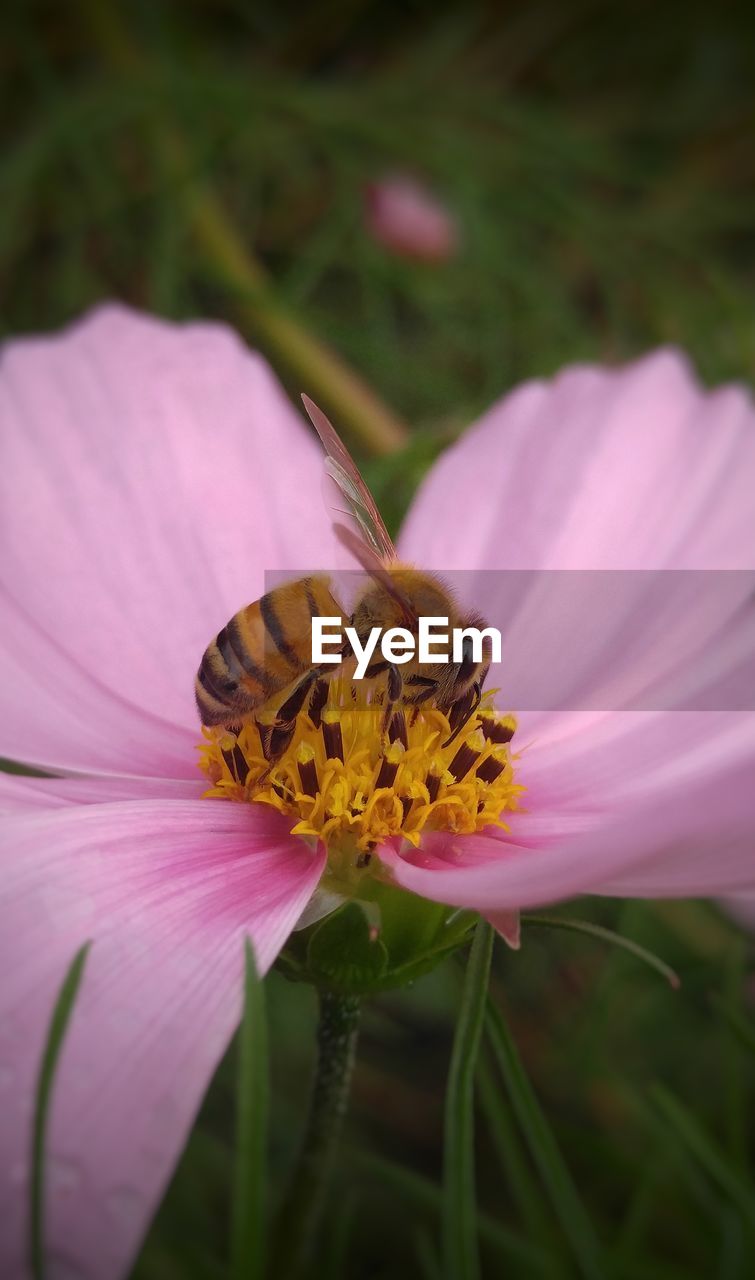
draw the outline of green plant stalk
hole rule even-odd
[[[262,1280],[264,1273],[266,1162],[269,1079],[264,989],[257,971],[253,947],[248,937],[245,941],[245,1000],[239,1040],[237,1147],[232,1209],[231,1280]]]
[[[390,454],[408,442],[408,431],[359,376],[346,365],[337,354],[310,334],[276,301],[268,275],[252,255],[213,193],[200,187],[190,198],[190,224],[197,240],[222,280],[231,288],[236,311],[245,330],[252,333],[270,353],[315,401],[320,401],[360,445],[376,455]]]
[[[492,927],[483,920],[476,927],[466,972],[459,1015],[455,1032],[447,1087],[444,1123],[444,1183],[443,1274],[446,1280],[477,1280],[479,1273],[479,1251],[475,1193],[474,1156],[474,1079],[484,1020],[494,935]]]
[[[34,1280],[44,1280],[46,1273],[44,1250],[44,1165],[47,1124],[57,1064],[78,992],[91,942],[86,942],[75,954],[60,988],[48,1029],[36,1090],[32,1147],[32,1171],[30,1183],[30,1239],[29,1244],[31,1269]]]
[[[312,1255],[347,1105],[357,1039],[361,1004],[358,997],[321,992],[319,1021],[317,1031],[317,1063],[307,1126],[299,1159],[280,1214],[274,1274],[292,1280],[301,1275]]]
[[[254,337],[299,386],[336,418],[336,424],[368,451],[377,455],[390,454],[408,443],[408,430],[366,383],[327,346],[307,332],[277,300],[269,276],[253,254],[213,191],[200,183],[187,181],[188,167],[180,134],[169,123],[159,128],[156,141],[168,174],[175,180],[176,189],[184,194],[190,230],[209,263],[229,290],[242,328]],[[84,20],[110,64],[125,76],[139,75],[144,70],[142,56],[113,6],[82,0]]]
[[[673,969],[653,953],[630,938],[595,923],[571,918],[524,914],[521,923],[538,927],[553,928],[581,933],[622,949],[664,977],[673,990],[678,990],[681,984],[680,978]]]

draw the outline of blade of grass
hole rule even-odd
[[[534,915],[523,915],[522,923],[542,927],[557,928],[582,933],[622,949],[647,965],[666,979],[671,987],[676,990],[680,987],[680,979],[673,969],[653,953],[634,941],[603,926],[590,922],[566,918]]]
[[[726,1147],[728,1156],[736,1167],[744,1173],[748,1170],[749,1158],[749,1097],[748,1082],[750,1065],[733,1036],[724,1034],[721,1045],[723,1076],[722,1080],[725,1105]],[[736,1013],[741,1007],[746,984],[749,949],[742,936],[735,940],[724,966],[724,995],[727,1006]]]
[[[441,1280],[442,1275],[436,1247],[435,1239],[426,1228],[418,1228],[414,1234],[414,1251],[420,1276],[425,1280]]]
[[[479,1274],[479,1256],[476,1221],[474,1158],[474,1077],[482,1034],[493,944],[493,928],[481,920],[476,928],[466,972],[453,1046],[446,1094],[444,1128],[444,1177],[443,1268],[447,1280],[476,1280]]]
[[[725,1022],[744,1048],[755,1054],[755,1025],[742,1013],[731,1006],[727,1000],[714,993],[711,997],[711,1003],[721,1015]]]
[[[44,1251],[44,1161],[47,1124],[56,1068],[70,1018],[79,989],[87,956],[91,943],[86,941],[76,953],[63,980],[51,1017],[36,1089],[32,1147],[32,1165],[30,1187],[30,1254],[34,1280],[42,1280],[45,1274]]]
[[[349,1253],[359,1220],[359,1202],[351,1187],[343,1193],[339,1198],[335,1212],[331,1213],[326,1221],[321,1242],[320,1265],[322,1275],[332,1280],[347,1280]]]
[[[549,1209],[544,1201],[541,1190],[521,1142],[510,1107],[498,1087],[489,1064],[482,1061],[477,1081],[482,1112],[505,1181],[503,1189],[511,1198],[512,1206],[518,1214],[528,1239],[535,1239],[553,1244],[553,1224]],[[552,1254],[552,1269],[549,1274],[561,1276],[564,1272],[562,1260]]]
[[[581,1275],[588,1280],[603,1280],[605,1273],[601,1263],[601,1250],[593,1228],[547,1121],[527,1076],[510,1033],[501,1013],[489,998],[487,1012],[487,1030],[494,1055],[509,1092],[510,1098],[532,1156],[548,1193]]]
[[[444,1206],[443,1193],[439,1187],[427,1177],[384,1158],[364,1151],[355,1151],[351,1157],[359,1167],[376,1179],[393,1188],[402,1199],[411,1203],[419,1210],[426,1210],[435,1217],[442,1213]],[[477,1225],[480,1241],[508,1261],[514,1261],[541,1274],[547,1274],[546,1258],[541,1248],[502,1225],[490,1214],[477,1210]]]
[[[247,938],[245,942],[245,988],[244,1009],[240,1031],[237,1106],[236,1164],[232,1205],[231,1280],[262,1280],[265,1266],[265,1169],[269,1083],[267,1051],[267,1034],[263,985],[257,971],[252,942]]]
[[[672,1181],[677,1153],[670,1153],[664,1133],[655,1149],[651,1149],[651,1157],[643,1169],[634,1186],[616,1236],[614,1246],[614,1263],[626,1262],[639,1253],[644,1244],[654,1216],[658,1214],[663,1202],[660,1188]]]
[[[651,1088],[651,1098],[656,1108],[683,1146],[712,1181],[740,1211],[751,1226],[755,1226],[755,1193],[704,1129],[697,1118],[660,1084]]]

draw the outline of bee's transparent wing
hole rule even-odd
[[[416,627],[418,620],[411,603],[397,585],[385,560],[374,552],[371,546],[350,527],[335,521],[333,527],[340,542],[351,554],[373,579],[380,582],[387,593],[399,606],[402,611],[404,624],[408,627]]]
[[[335,508],[337,515],[352,518],[355,527],[335,518],[333,523],[334,531],[340,542],[371,577],[381,583],[386,591],[400,606],[407,626],[416,626],[417,619],[411,604],[397,586],[390,572],[390,566],[397,564],[397,553],[373,498],[356,465],[331,423],[318,407],[305,395],[301,395],[304,405],[326,451],[325,471],[349,509]]]
[[[343,497],[365,543],[382,564],[396,562],[397,556],[395,548],[372,496],[357,467],[333,426],[323,412],[305,395],[301,395],[304,406],[320,438],[326,453],[325,469]]]

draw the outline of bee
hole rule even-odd
[[[312,664],[312,617],[337,617],[343,626],[351,625],[363,646],[374,628],[404,627],[417,639],[419,617],[447,617],[450,628],[486,628],[480,614],[461,611],[447,585],[437,575],[401,563],[375,502],[354,461],[329,420],[306,395],[301,398],[325,449],[325,469],[347,503],[354,526],[334,522],[335,534],[368,574],[349,616],[331,590],[331,579],[325,574],[314,574],[279,586],[235,614],[205,650],[194,685],[202,724],[236,731],[243,722],[256,721],[264,754],[271,767],[286,750],[293,736],[297,717],[304,708],[318,716],[327,696],[327,681],[353,656],[346,640],[338,664]],[[430,702],[447,716],[453,740],[477,709],[490,664],[490,647],[485,639],[481,661],[474,658],[471,638],[464,638],[461,661],[420,663],[416,656],[399,665],[377,654],[364,678],[384,681],[382,726],[391,737],[405,738],[404,709]]]

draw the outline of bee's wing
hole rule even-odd
[[[357,467],[329,420],[307,395],[302,394],[302,402],[320,438],[326,453],[325,469],[347,502],[350,512],[357,524],[363,540],[380,562],[385,563],[395,562],[397,557],[395,548],[372,496]]]
[[[380,582],[386,592],[399,606],[403,614],[403,622],[410,629],[416,628],[418,621],[416,612],[407,598],[397,586],[390,572],[390,568],[353,529],[335,521],[333,528],[339,540],[361,565],[372,578]]]
[[[397,563],[397,553],[374,500],[353,459],[325,414],[306,395],[301,394],[304,405],[326,451],[325,469],[348,504],[348,511],[340,513],[354,518],[356,529],[334,520],[334,531],[339,540],[369,574],[383,585],[386,591],[401,608],[407,627],[417,626],[417,618],[410,602],[398,588],[390,572],[390,565]]]

